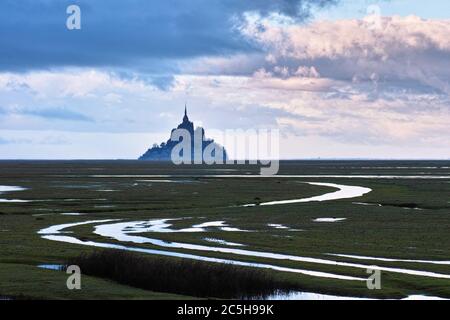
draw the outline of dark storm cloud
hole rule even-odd
[[[310,13],[311,8],[334,4],[337,0],[188,0],[164,0],[158,1],[136,0],[125,1],[119,0],[81,0],[77,1],[57,0],[3,0],[0,5],[0,70],[20,71],[65,66],[109,66],[138,69],[142,72],[161,72],[170,68],[170,61],[201,56],[211,56],[258,50],[244,40],[233,27],[237,20],[244,12],[256,11],[263,15],[276,12],[291,16],[298,19],[305,19]],[[72,4],[80,5],[82,17],[82,29],[69,31],[66,27],[66,7]]]

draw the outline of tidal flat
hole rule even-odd
[[[279,176],[257,177],[260,167],[247,165],[211,166],[176,166],[166,163],[135,161],[0,161],[0,296],[60,299],[80,298],[87,299],[157,299],[196,298],[173,292],[155,292],[85,275],[83,289],[78,292],[67,290],[64,272],[40,269],[37,265],[58,265],[80,255],[100,249],[85,243],[98,243],[119,248],[134,247],[147,259],[159,259],[158,251],[168,253],[165,259],[188,259],[192,257],[214,264],[239,262],[246,266],[274,266],[267,270],[278,282],[289,282],[300,293],[293,295],[302,300],[302,292],[343,297],[387,299],[400,299],[412,296],[450,298],[450,161],[281,161]],[[368,290],[365,280],[368,276],[365,265],[381,269],[381,290]],[[336,197],[341,189],[361,191],[340,197]],[[53,241],[52,237],[76,238],[76,241]],[[241,248],[232,248],[228,243],[239,244]]]

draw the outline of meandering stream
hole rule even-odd
[[[21,187],[15,186],[8,186],[0,185],[0,194],[2,194],[6,192],[9,192],[22,191],[27,189]],[[0,202],[7,203],[20,203],[29,202],[29,200],[15,199],[0,199]]]
[[[282,200],[274,201],[259,203],[260,206],[268,206],[275,205],[290,204],[312,202],[318,202],[335,200],[353,198],[362,196],[372,191],[372,189],[364,187],[343,185],[341,184],[327,183],[305,182],[310,185],[322,186],[331,187],[339,190],[332,192],[317,196],[306,198],[286,200]],[[256,206],[256,204],[247,204],[243,206]]]
[[[143,221],[125,222],[116,222],[118,219],[108,219],[106,220],[97,220],[72,223],[53,226],[43,229],[38,232],[45,239],[89,246],[109,248],[140,252],[159,255],[165,255],[219,263],[229,263],[246,266],[271,269],[280,271],[301,273],[313,276],[339,279],[344,280],[357,280],[361,281],[367,279],[348,276],[302,269],[287,268],[274,265],[254,263],[225,259],[219,259],[189,254],[133,247],[108,243],[104,243],[88,241],[82,241],[74,237],[61,235],[69,232],[64,230],[69,228],[87,224],[96,224],[94,233],[107,238],[112,238],[120,242],[125,242],[139,244],[149,244],[160,247],[174,249],[186,249],[195,251],[214,252],[223,253],[241,256],[256,257],[277,260],[285,260],[299,262],[303,262],[326,265],[331,265],[362,269],[377,269],[381,271],[436,278],[446,279],[450,279],[450,275],[440,273],[399,268],[378,266],[356,263],[344,262],[326,259],[290,255],[277,253],[248,250],[244,249],[228,248],[176,242],[170,242],[157,239],[132,235],[135,233],[141,233],[138,227],[143,225]],[[154,221],[151,220],[147,222],[152,225]]]
[[[306,257],[276,253],[218,246],[165,241],[138,235],[143,233],[198,232],[204,232],[211,228],[216,228],[220,231],[229,232],[244,232],[249,230],[243,230],[230,226],[224,221],[211,221],[193,225],[188,228],[173,230],[169,221],[174,219],[158,219],[138,221],[121,221],[121,219],[103,219],[70,223],[51,226],[43,229],[38,232],[44,239],[62,242],[102,248],[110,248],[144,253],[156,255],[171,256],[217,263],[226,263],[250,267],[270,269],[285,272],[297,273],[311,276],[351,281],[366,281],[366,278],[295,268],[291,268],[265,263],[256,263],[237,260],[208,257],[195,254],[183,253],[171,251],[143,248],[111,243],[90,241],[83,241],[73,236],[66,235],[73,232],[66,229],[89,224],[94,224],[94,233],[103,237],[121,242],[140,244],[150,244],[162,248],[190,250],[200,252],[214,252],[246,257],[256,257],[279,261],[283,260],[362,269],[370,268],[390,272],[419,276],[446,279],[450,279],[450,275],[440,273],[399,268],[379,266],[350,262],[345,262],[319,258]],[[265,202],[258,205],[264,206],[301,203],[319,201],[327,201],[359,197],[370,192],[370,188],[329,183],[305,182],[312,185],[332,187],[339,190],[313,197]],[[328,253],[326,255],[358,260],[397,262],[434,263],[433,264],[449,265],[450,261],[410,260]],[[25,188],[14,186],[0,186],[0,193],[26,190]],[[27,200],[13,199],[0,199],[0,202],[27,202]],[[227,242],[219,239],[214,239],[213,243],[227,245]],[[250,177],[246,175],[230,176],[217,176],[213,177]],[[318,218],[317,221],[321,221],[330,218]],[[249,204],[243,206],[254,206],[257,204]],[[246,245],[244,244],[230,243],[234,245]],[[292,177],[308,177],[306,176],[288,176]]]
[[[170,219],[158,219],[139,221],[118,221],[121,219],[107,219],[78,222],[51,226],[37,232],[44,238],[50,240],[99,247],[112,248],[124,250],[142,252],[152,254],[174,256],[198,260],[221,263],[230,263],[247,266],[271,269],[281,271],[301,273],[319,277],[325,277],[346,280],[353,280],[362,281],[367,279],[362,278],[308,270],[282,267],[270,264],[251,263],[247,262],[227,259],[221,259],[183,253],[126,246],[122,245],[89,241],[82,241],[74,237],[63,235],[71,232],[65,230],[65,229],[87,224],[96,224],[94,233],[103,237],[121,242],[140,244],[150,244],[161,248],[184,249],[202,252],[215,252],[241,256],[262,258],[276,260],[284,260],[362,269],[366,270],[370,268],[389,272],[428,277],[450,279],[450,275],[440,273],[391,267],[375,266],[359,263],[338,261],[327,259],[297,256],[270,252],[256,251],[245,249],[175,242],[170,242],[142,236],[135,234],[166,232],[203,232],[208,228],[214,227],[222,231],[231,231],[242,232],[248,230],[241,230],[227,225],[225,221],[211,221],[195,225],[191,227],[177,230],[171,229]],[[266,202],[259,205],[274,205],[290,203],[297,203],[319,201],[326,201],[359,197],[370,192],[371,188],[328,183],[307,182],[312,185],[335,187],[339,190],[318,196],[306,198]],[[351,255],[336,255],[348,258],[361,259],[360,257]],[[371,260],[390,261],[387,259],[377,258]],[[437,262],[443,265],[447,262]],[[415,260],[418,262],[423,260]]]

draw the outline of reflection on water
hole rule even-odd
[[[266,300],[372,300],[367,298],[348,297],[332,295],[307,292],[291,291],[293,292],[283,293],[284,292],[279,293],[275,293],[264,298]]]
[[[269,269],[282,272],[288,272],[301,274],[319,277],[340,279],[343,280],[352,280],[365,281],[368,279],[338,275],[330,273],[283,267],[267,264],[253,263],[241,261],[200,256],[191,254],[187,254],[168,251],[131,247],[107,243],[102,243],[90,241],[82,241],[76,238],[68,236],[48,235],[43,235],[42,238],[49,240],[58,241],[68,243],[90,246],[100,248],[105,248],[130,251],[156,255],[175,257],[202,261],[216,263],[230,264],[234,265],[258,268]]]
[[[64,268],[64,266],[60,264],[41,264],[36,266],[38,267],[38,268],[50,270],[62,271]]]
[[[197,255],[159,250],[125,246],[116,244],[95,242],[91,241],[83,241],[74,237],[61,235],[59,234],[70,233],[70,231],[62,231],[66,228],[68,228],[91,223],[97,223],[114,221],[114,219],[109,219],[107,220],[97,220],[66,224],[53,226],[39,231],[38,233],[41,234],[43,239],[68,243],[102,248],[106,248],[131,251],[157,255],[176,257],[209,262],[218,263],[230,264],[257,268],[270,269],[278,271],[296,273],[319,277],[330,278],[345,280],[349,280],[366,281],[366,279],[323,272],[306,270],[302,269],[282,267],[268,264],[255,263],[226,259],[206,257]],[[148,239],[164,245],[169,245],[173,244],[154,239]],[[201,246],[205,248],[210,248],[206,246]],[[221,249],[226,250],[226,248]]]
[[[346,178],[377,179],[450,179],[450,176],[438,175],[267,175],[269,176],[261,175],[254,175],[249,173],[245,175],[90,175],[90,177],[97,178],[177,178],[184,177],[217,178],[284,178]],[[79,175],[68,175],[71,176],[81,176]]]
[[[254,257],[284,261],[291,261],[354,268],[366,270],[370,268],[389,272],[437,278],[450,279],[450,275],[432,272],[371,265],[317,258],[297,256],[285,254],[224,247],[166,241],[138,235],[144,233],[205,232],[212,228],[222,231],[247,231],[230,226],[224,221],[210,221],[193,225],[187,228],[179,229],[172,229],[172,221],[186,218],[160,219],[126,222],[116,222],[121,219],[96,220],[52,226],[38,231],[44,239],[103,248],[110,248],[159,255],[170,256],[216,263],[225,263],[258,268],[272,269],[277,271],[297,273],[311,276],[344,280],[361,281],[366,281],[366,278],[317,271],[283,267],[271,264],[250,262],[201,256],[196,254],[192,254],[127,246],[120,244],[105,243],[89,241],[83,241],[73,237],[62,235],[71,232],[63,229],[86,224],[96,224],[94,233],[103,237],[118,241],[139,244],[149,244],[164,248],[190,250],[200,252],[213,252],[236,255],[247,257]],[[311,185],[330,187],[338,190],[326,193],[322,195],[306,198],[265,202],[258,204],[264,206],[273,205],[335,200],[359,197],[371,192],[370,188],[329,183],[306,182]],[[301,292],[283,294],[279,294],[268,297],[270,299],[305,299],[309,297],[316,299],[350,299],[352,298]],[[203,240],[226,246],[243,246],[243,244],[228,242],[224,240],[213,238],[203,238]],[[315,222],[335,222],[344,220],[347,218],[336,218],[316,218]],[[268,226],[277,229],[290,229],[282,224],[268,224]],[[208,176],[211,177],[260,177],[262,176]],[[343,257],[351,259],[363,259],[348,255]],[[382,261],[390,261],[382,258],[378,258]],[[300,176],[283,176],[287,177],[302,177]],[[253,203],[246,206],[254,206]],[[153,176],[158,178],[163,176]]]
[[[276,293],[271,295],[264,298],[266,300],[379,300],[377,299],[356,297],[340,296],[333,295],[322,294],[307,292],[303,292],[294,291],[286,293]],[[439,297],[422,295],[411,295],[407,297],[399,300],[448,300]]]
[[[267,224],[267,226],[276,229],[290,231],[305,231],[302,229],[293,229],[287,226],[281,225],[283,224],[279,224],[269,223],[271,224]],[[287,236],[285,237],[289,237],[291,236]]]
[[[286,292],[282,291],[278,291],[270,295],[261,297],[261,296],[252,298],[249,300],[375,300],[377,299],[355,297],[341,296],[332,295],[315,293],[307,292],[294,291]],[[407,297],[399,300],[449,300],[442,298],[433,296],[417,295],[411,295]],[[41,264],[36,267],[49,270],[62,271],[64,270],[64,265],[60,264]]]
[[[210,228],[217,228],[222,231],[235,232],[241,231],[246,232],[249,230],[244,230],[237,228],[231,227],[224,221],[213,221],[192,225],[190,228],[174,229],[171,228],[173,224],[167,222],[172,221],[182,220],[190,218],[171,218],[169,219],[157,219],[142,221],[126,222],[120,225],[121,228],[128,233],[143,233],[147,232],[166,233],[189,233],[206,232]]]
[[[10,192],[23,191],[28,189],[22,187],[16,186],[8,186],[0,185],[0,194],[2,194],[6,192]],[[0,199],[0,203],[22,203],[31,202],[31,200],[12,199]]]
[[[312,220],[315,222],[336,222],[346,220],[346,218],[317,218]]]
[[[372,206],[376,206],[381,207],[384,205],[377,203],[372,203],[358,202],[354,202],[352,203],[357,205]]]
[[[69,231],[61,231],[64,229],[82,225],[98,223],[116,221],[120,220],[118,219],[104,219],[102,220],[94,220],[81,222],[64,224],[51,226],[47,228],[43,229],[42,229],[37,233],[43,235],[52,234],[73,233]]]
[[[0,185],[0,193],[6,192],[23,191],[27,189],[22,187],[16,186],[8,186]]]
[[[243,244],[237,243],[225,241],[225,240],[213,238],[204,238],[202,239],[208,242],[211,242],[224,245],[231,246],[246,246]]]
[[[184,243],[171,242],[140,236],[131,235],[128,233],[138,233],[135,231],[128,231],[127,227],[136,225],[143,222],[123,222],[125,223],[102,224],[95,226],[95,233],[104,237],[111,238],[121,242],[129,242],[143,244],[151,244],[156,246],[174,249],[185,249],[197,251],[215,252],[245,256],[256,257],[278,260],[287,260],[299,262],[305,262],[317,264],[340,266],[366,270],[369,268],[384,271],[405,274],[437,278],[450,279],[450,275],[433,272],[406,269],[345,262],[316,258],[298,256],[276,253],[229,248],[217,247]],[[88,241],[82,241],[74,237],[60,236],[65,228],[92,223],[103,223],[118,220],[116,219],[89,221],[69,224],[58,225],[43,229],[39,232],[45,239],[92,246],[110,248],[155,254],[175,256],[198,260],[214,262],[227,263],[263,268],[267,268],[279,271],[292,272],[305,274],[320,277],[348,280],[366,281],[366,279],[329,273],[299,269],[288,268],[265,264],[253,263],[224,259],[219,259],[187,254],[147,249],[111,244]]]
[[[363,260],[384,261],[389,262],[401,262],[422,263],[428,264],[445,265],[450,265],[450,261],[442,261],[420,260],[403,259],[383,258],[378,257],[360,256],[356,255],[340,254],[335,254],[329,253],[326,255],[341,257],[356,259]]]
[[[130,242],[140,244],[150,244],[162,247],[184,249],[200,251],[215,252],[245,256],[265,258],[279,260],[286,260],[319,264],[340,266],[356,268],[367,270],[369,268],[377,269],[383,271],[439,278],[443,278],[450,279],[450,275],[431,272],[385,267],[373,266],[369,265],[345,262],[316,258],[298,256],[276,253],[238,249],[208,246],[193,244],[174,242],[168,242],[157,239],[140,236],[130,235],[130,233],[138,233],[143,231],[140,231],[127,229],[141,222],[124,222],[122,223],[104,224],[96,226],[94,233],[108,238],[112,238],[121,242]]]
[[[281,224],[267,224],[267,226],[277,229],[288,229],[290,228]]]
[[[311,185],[331,187],[339,190],[334,192],[323,194],[323,195],[306,198],[287,200],[265,202],[258,204],[261,206],[275,205],[286,204],[303,203],[310,202],[318,202],[351,198],[359,197],[372,191],[370,188],[355,186],[351,186],[338,184],[328,183],[323,183],[307,182]]]
[[[182,179],[184,180],[176,179],[172,180],[166,179],[147,179],[143,180],[136,180],[137,182],[141,182],[160,183],[179,183],[184,184],[199,183],[203,183],[205,182],[193,181],[195,180],[190,180]]]

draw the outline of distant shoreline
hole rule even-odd
[[[323,162],[346,161],[365,161],[369,162],[386,161],[412,161],[427,161],[442,162],[446,162],[450,161],[450,159],[429,159],[425,158],[421,159],[405,159],[401,158],[395,159],[373,158],[327,158],[313,159],[307,158],[303,159],[299,158],[300,159],[281,159],[278,161],[285,162],[297,162],[301,161],[308,162]],[[145,160],[129,159],[0,159],[0,162],[121,162],[119,161],[128,162],[153,163],[172,163],[169,161]],[[235,164],[227,164],[230,165],[237,165]]]

